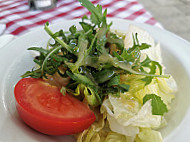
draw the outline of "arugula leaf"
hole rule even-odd
[[[99,28],[100,26],[100,25],[102,21],[101,22],[102,14],[102,6],[100,5],[98,5],[94,8],[96,8],[96,13],[92,12],[90,17],[93,24],[94,23],[96,26],[97,24]]]
[[[58,53],[62,47],[60,46],[58,47],[52,48],[51,50],[41,49],[43,48],[34,47],[28,48],[28,50],[32,50],[40,52],[40,55],[36,57],[33,61],[39,65],[39,68],[35,69],[32,69],[32,71],[28,71],[21,77],[25,77],[30,76],[34,78],[46,77],[46,74],[52,75],[59,70],[58,68],[62,63],[63,62],[69,60],[66,58],[59,55],[55,54]]]
[[[153,61],[147,56],[145,60],[140,63],[140,67],[141,71],[145,72],[143,68],[144,67],[148,67],[150,71],[148,72],[145,73],[151,74],[155,74],[156,72],[157,67],[158,67],[160,75],[162,75],[162,67],[158,62],[154,61]],[[150,84],[153,78],[154,77],[148,77],[148,76],[142,79],[142,80],[146,82],[146,84],[144,85],[146,85]]]
[[[69,30],[72,34],[76,33],[77,29],[75,25],[74,25],[70,27]]]
[[[66,51],[68,51],[72,53],[73,53],[73,49],[62,40],[60,38],[56,37],[54,37],[54,35],[52,31],[50,30],[48,26],[49,26],[49,23],[48,22],[46,23],[44,28],[47,33],[59,43],[66,49],[68,50]]]
[[[124,42],[122,38],[118,37],[115,33],[109,32],[107,35],[107,42],[112,44],[116,44],[121,51],[123,51],[124,47]]]
[[[115,89],[116,88],[120,91],[118,92],[123,92],[128,91],[130,86],[126,84],[121,84],[120,81],[120,75],[117,75],[111,79],[108,83],[107,86],[109,87],[113,87],[113,85]]]
[[[108,82],[107,86],[110,87],[114,85],[119,85],[120,83],[120,75],[118,75],[114,77]]]
[[[101,53],[107,52],[105,50],[105,45],[107,40],[106,35],[107,31],[107,27],[106,18],[107,10],[104,11],[104,13],[102,13],[102,7],[103,6],[99,5],[98,4],[96,8],[90,1],[86,0],[79,0],[79,2],[91,12],[91,22],[95,24],[96,25],[98,25],[99,29],[97,33],[97,44],[96,49]]]
[[[90,30],[94,30],[94,26],[91,25],[87,23],[83,22],[79,22],[79,23],[85,32],[89,31]]]
[[[70,69],[73,73],[75,72],[79,72],[78,71],[79,66],[84,65],[84,61],[87,55],[86,52],[86,50],[88,46],[88,42],[85,37],[84,34],[82,34],[79,36],[78,45],[79,49],[78,58],[76,62],[74,63],[66,63]]]
[[[123,51],[120,57],[124,60],[122,61],[133,62],[135,65],[136,63],[136,61],[140,60],[140,54],[141,56],[140,51],[140,49],[137,47],[135,48],[129,52],[125,49]]]
[[[153,78],[154,77],[147,76],[141,79],[142,81],[146,82],[145,85],[145,86],[151,83]]]
[[[141,50],[143,50],[151,47],[152,46],[146,43],[144,43],[140,44],[138,39],[138,35],[136,32],[134,37],[134,33],[132,36],[133,36],[133,47],[129,49],[129,53],[131,49],[132,50],[133,50],[137,47]]]
[[[119,84],[118,86],[122,88],[123,89],[125,90],[121,90],[124,92],[129,90],[130,86],[131,85],[125,84]]]
[[[100,63],[105,63],[103,64],[108,63],[110,64],[116,68],[118,68],[128,72],[132,74],[140,75],[144,76],[157,77],[169,78],[169,75],[162,75],[150,74],[143,72],[141,72],[134,70],[129,62],[123,61],[122,62],[117,59],[118,58],[114,58],[110,55],[108,54],[101,54],[103,55],[99,56],[99,60],[97,61]]]
[[[26,50],[32,50],[37,51],[44,55],[44,56],[49,53],[49,51],[41,47],[31,47]]]
[[[96,48],[101,54],[104,53],[105,54],[106,53],[105,46],[105,45],[107,41],[106,35],[107,31],[107,26],[106,22],[103,22],[102,25],[101,29],[100,27],[97,33],[97,44]]]
[[[120,54],[114,51],[112,53],[114,57],[116,57],[119,61],[123,61],[123,58],[119,55]]]
[[[41,69],[42,76],[45,75],[45,69],[47,72],[48,68],[50,72],[52,71],[51,70],[57,69],[53,67],[55,66],[52,67],[51,65],[51,68],[49,68],[47,67],[48,61],[51,55],[60,50],[62,47],[56,47],[58,48],[54,48],[52,51],[47,54],[42,64]],[[51,73],[48,73],[50,74],[51,74],[51,75],[55,73],[56,70]],[[59,67],[59,64],[58,65]]]
[[[143,50],[148,48],[152,46],[150,45],[149,45],[146,43],[142,43],[140,46],[140,50]]]
[[[100,70],[102,71],[98,72],[94,75],[95,77],[95,81],[98,83],[103,83],[109,80],[113,77],[115,73],[114,70],[113,70],[103,69],[105,70]]]
[[[94,37],[91,41],[91,43],[87,51],[87,54],[91,54],[93,52],[95,48],[93,48],[93,47],[95,43],[95,41],[97,37],[98,33],[96,33]]]
[[[55,39],[57,37],[61,37],[63,41],[67,43],[68,41],[68,40],[65,34],[62,29],[52,35],[53,39]],[[52,46],[58,46],[59,45],[59,41],[58,43],[56,40],[54,44],[49,44]]]
[[[82,18],[82,22],[84,22],[84,20],[88,20],[87,14],[86,16],[85,14]]]
[[[97,6],[96,8],[90,1],[86,0],[78,0],[81,4],[83,6],[87,8],[91,13],[91,19],[92,23],[96,24],[96,25],[100,26],[101,22],[103,21],[102,6],[98,5]]]
[[[154,94],[147,94],[143,99],[143,104],[144,104],[149,100],[151,99],[153,101],[151,102],[152,108],[152,114],[155,115],[162,115],[167,112],[168,112],[168,110],[166,104],[164,104],[164,103],[161,98],[161,97],[158,96]]]
[[[85,85],[86,86],[95,86],[95,84],[89,79],[84,75],[78,73],[74,73],[72,74],[71,72],[67,71],[66,72],[69,77],[72,77],[70,78],[78,82],[79,83],[81,83]]]
[[[34,70],[32,68],[32,71],[28,71],[21,76],[23,78],[30,76],[30,77],[35,78],[41,78],[42,77],[41,70],[40,69]]]

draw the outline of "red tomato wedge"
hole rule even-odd
[[[64,97],[60,92],[60,88],[51,85],[41,79],[28,78],[24,78],[19,81],[16,85],[14,90],[16,101],[16,105],[18,113],[25,123],[34,129],[42,133],[50,135],[68,135],[77,133],[81,132],[86,129],[94,122],[96,118],[94,114],[88,107],[88,106],[81,102],[67,93]]]

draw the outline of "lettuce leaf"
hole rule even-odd
[[[132,137],[126,137],[125,135],[121,135],[121,134],[110,131],[107,136],[105,140],[103,141],[106,142],[131,142],[134,140],[130,138]]]
[[[138,132],[138,127],[154,128],[158,128],[161,124],[162,116],[154,115],[152,115],[152,111],[151,100],[147,101],[142,107],[138,103],[138,102],[134,100],[134,101],[129,100],[123,97],[118,97],[120,98],[113,96],[109,96],[107,100],[104,101],[102,105],[103,109],[101,109],[105,114],[105,110],[107,113],[107,117],[110,125],[110,129],[115,132],[121,133],[127,136],[133,136],[137,134]],[[129,128],[130,130],[130,131],[128,130]]]
[[[122,134],[128,137],[132,137],[131,138],[133,141],[134,139],[137,133],[138,135],[139,131],[139,128],[134,126],[128,125],[130,126],[125,126],[121,124],[123,123],[120,123],[114,115],[111,103],[110,103],[109,99],[106,99],[103,103],[101,109],[101,113],[106,114],[107,118],[108,123],[109,121],[109,126],[112,131],[118,133]],[[119,117],[118,119],[120,120]]]
[[[135,140],[135,142],[163,142],[162,137],[160,132],[153,130],[152,130],[148,128],[142,128],[140,131],[140,132],[137,136]]]
[[[104,115],[100,114],[99,110],[95,109],[93,110],[95,114],[97,119],[96,120],[90,127],[82,132],[76,136],[77,138],[77,142],[104,142],[105,139],[107,135],[110,130],[108,126],[109,125],[106,125],[105,121],[106,115]]]
[[[166,103],[167,109],[170,109],[169,103],[170,104],[172,99],[176,96],[174,96],[175,91],[176,93],[177,87],[175,87],[171,88],[170,86],[171,82],[172,84],[176,84],[175,81],[176,80],[169,79],[170,81],[170,83],[167,82],[167,79],[161,78],[163,79],[159,78],[154,78],[151,84],[148,85],[138,91],[133,93],[133,95],[137,98],[138,98],[139,101],[142,105],[143,103],[143,97],[144,99],[145,95],[150,94],[155,94],[159,96],[160,96],[164,103],[165,105]]]
[[[132,74],[122,74],[124,75],[120,75],[120,81],[122,84],[126,84],[130,85],[129,91],[130,93],[134,93],[144,88],[145,84],[146,83],[142,80],[140,80],[144,78],[144,76]]]

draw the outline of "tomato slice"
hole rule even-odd
[[[57,86],[52,86],[43,80],[41,79],[28,78],[24,78],[19,81],[16,85],[14,90],[16,101],[16,107],[19,114],[23,121],[31,127],[36,130],[42,133],[50,135],[68,135],[78,133],[86,129],[94,122],[96,118],[93,112],[89,108],[89,107],[75,98],[68,94],[64,95],[60,94],[60,88],[56,87]]]

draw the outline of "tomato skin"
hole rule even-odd
[[[22,120],[28,125],[34,129],[42,133],[50,135],[68,135],[77,133],[81,132],[86,129],[94,122],[96,118],[93,112],[84,104],[78,100],[71,96],[67,94],[64,96],[60,93],[59,88],[50,85],[41,79],[28,78],[24,78],[19,81],[16,85],[14,90],[16,101],[16,107],[19,114]]]

